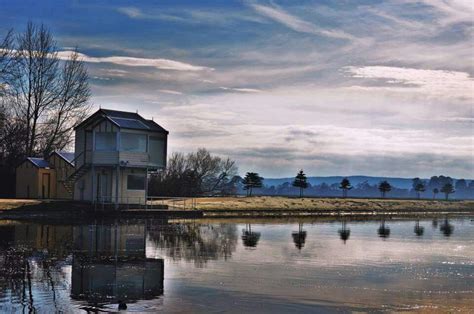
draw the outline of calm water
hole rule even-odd
[[[55,312],[118,311],[118,303],[126,304],[128,312],[273,312],[418,311],[474,311],[474,217],[440,219],[368,221],[335,221],[305,220],[286,222],[274,220],[206,220],[162,222],[147,220],[95,221],[80,223],[27,223],[15,221],[0,221],[0,312]]]

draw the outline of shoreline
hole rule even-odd
[[[259,196],[255,197],[217,197],[209,198],[203,197],[195,199],[196,208],[183,210],[178,208],[160,209],[123,210],[119,211],[109,210],[98,210],[94,211],[90,203],[62,200],[36,200],[0,199],[0,220],[11,219],[43,219],[80,218],[160,218],[164,219],[229,218],[240,218],[331,217],[389,217],[393,216],[404,217],[412,216],[455,215],[474,215],[474,201],[458,200],[451,201],[429,200],[381,199],[303,198],[271,196]]]

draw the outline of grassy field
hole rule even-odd
[[[196,207],[200,210],[270,210],[293,210],[316,211],[321,210],[326,211],[330,210],[359,211],[433,211],[456,210],[469,211],[474,212],[474,201],[453,201],[431,200],[413,200],[391,199],[363,199],[321,198],[305,198],[273,197],[264,196],[260,197],[228,197],[196,198]]]
[[[260,196],[256,197],[204,197],[195,199],[196,209],[204,211],[204,216],[211,217],[224,217],[269,216],[330,215],[341,213],[358,215],[385,213],[415,214],[443,212],[474,213],[474,200],[466,201],[422,200],[382,199],[303,198],[271,196]],[[49,200],[5,199],[0,199],[0,212],[6,213],[18,208],[17,213],[22,212],[27,213],[33,211],[44,213],[49,211],[74,210],[80,210],[87,209],[91,205],[71,201]],[[173,208],[173,201],[164,201],[164,204],[170,205],[170,209],[183,209],[180,204],[177,208]]]
[[[42,200],[24,199],[0,199],[0,210],[8,210],[15,209],[20,207],[38,205],[45,201]]]

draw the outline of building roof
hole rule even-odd
[[[74,164],[73,163],[75,156],[74,152],[58,151],[56,151],[52,153],[56,153],[66,161],[72,164]]]
[[[139,130],[156,132],[169,134],[167,133],[169,132],[155,122],[144,118],[137,113],[121,111],[105,109],[100,109],[97,111],[88,118],[78,125],[76,128],[80,127],[87,124],[89,122],[94,120],[98,117],[103,117],[109,120],[119,128]]]
[[[43,158],[28,157],[27,160],[28,160],[36,166],[36,167],[41,168],[49,168],[50,166],[48,161]]]

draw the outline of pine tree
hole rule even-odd
[[[433,191],[433,199],[436,199],[437,194],[439,193],[439,189],[438,188],[434,188]]]
[[[352,187],[350,182],[349,179],[345,178],[341,181],[339,188],[342,189],[343,193],[343,198],[347,197],[348,190],[352,189],[354,187]]]
[[[451,183],[447,183],[439,190],[445,194],[445,199],[448,200],[449,196],[449,194],[451,194],[455,192],[453,185]]]
[[[253,187],[254,188],[261,188],[263,185],[262,180],[263,182],[263,180],[262,176],[261,178],[258,173],[251,172],[247,172],[245,178],[241,181],[244,186],[244,190],[248,191],[247,192],[247,196],[252,196]]]
[[[382,197],[385,198],[387,192],[390,192],[392,188],[389,182],[387,181],[383,181],[379,184],[378,188],[381,193]]]
[[[414,190],[415,190],[417,194],[417,198],[420,199],[422,191],[423,192],[425,192],[426,189],[424,184],[421,182],[420,182],[415,185]]]
[[[303,197],[303,190],[307,188],[308,187],[307,178],[303,170],[300,170],[296,176],[295,179],[292,184],[294,187],[298,187],[300,190],[300,197]]]

